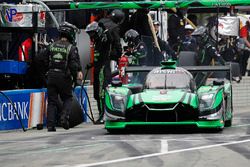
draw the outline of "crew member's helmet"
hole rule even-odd
[[[209,32],[208,34],[208,30],[207,28],[203,26],[200,26],[196,28],[192,34],[192,36],[195,36],[197,40],[197,41],[200,45],[204,45],[206,42],[207,44],[207,42],[210,37]]]
[[[133,47],[137,45],[140,41],[140,37],[139,33],[135,30],[133,29],[128,30],[125,34],[124,39],[125,42],[127,42],[129,47]]]
[[[85,32],[89,34],[91,38],[101,37],[100,36],[102,35],[103,31],[103,30],[96,21],[93,22],[87,25],[86,30],[85,28]]]
[[[111,14],[111,18],[115,23],[119,24],[123,23],[124,19],[125,19],[125,15],[123,11],[118,9],[116,9],[112,11]]]
[[[75,36],[78,31],[79,31],[76,26],[73,25],[67,22],[62,23],[59,27],[58,31],[59,31],[61,37],[65,37],[70,41],[68,42],[74,43],[75,41]]]

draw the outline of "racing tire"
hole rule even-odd
[[[105,129],[107,130],[109,134],[120,134],[124,133],[124,129]]]
[[[225,127],[231,127],[232,125],[232,118],[229,120],[225,121]]]
[[[219,132],[223,131],[223,130],[225,126],[225,101],[223,98],[223,102],[221,103],[223,103],[221,107],[223,107],[223,112],[222,110],[223,114],[222,112],[223,123],[224,125],[220,127],[217,128],[218,133]]]
[[[197,60],[197,54],[196,52],[188,51],[181,51],[179,54],[179,58],[178,60],[179,66],[196,66],[198,65]]]

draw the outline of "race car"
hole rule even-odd
[[[161,67],[128,67],[126,70],[129,79],[128,84],[123,84],[119,81],[113,81],[111,85],[106,88],[105,97],[105,128],[110,133],[131,127],[163,125],[164,126],[172,125],[177,126],[181,125],[188,126],[194,126],[200,128],[212,128],[221,130],[226,126],[231,126],[233,117],[232,94],[232,83],[231,67],[230,65],[224,66],[197,66],[177,67],[175,61],[167,61],[161,63]]]

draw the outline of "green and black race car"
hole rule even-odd
[[[231,83],[232,77],[230,65],[226,66],[202,66],[176,67],[174,60],[173,61],[163,62],[161,67],[130,67],[126,69],[129,80],[129,84],[123,84],[118,81],[113,81],[111,85],[106,89],[105,98],[105,127],[110,133],[122,129],[139,126],[172,125],[177,126],[181,125],[188,126],[195,126],[199,128],[212,128],[221,130],[226,126],[231,126],[233,117],[232,94],[232,87]]]

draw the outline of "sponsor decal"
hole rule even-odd
[[[161,102],[170,100],[169,97],[163,96],[153,96],[152,99],[156,101],[160,101]]]
[[[155,74],[184,74],[184,71],[183,70],[175,69],[158,69],[152,72]]]
[[[28,101],[24,102],[14,102],[14,106],[13,105],[10,103],[0,103],[0,121],[7,121],[18,120],[18,117],[15,111],[14,107],[15,105],[15,107],[21,119],[28,119],[29,103]]]
[[[21,22],[19,21],[23,20],[24,16],[22,13],[18,12],[17,11],[15,8],[9,8],[11,9],[6,9],[5,12],[5,17],[6,21],[11,22]]]

